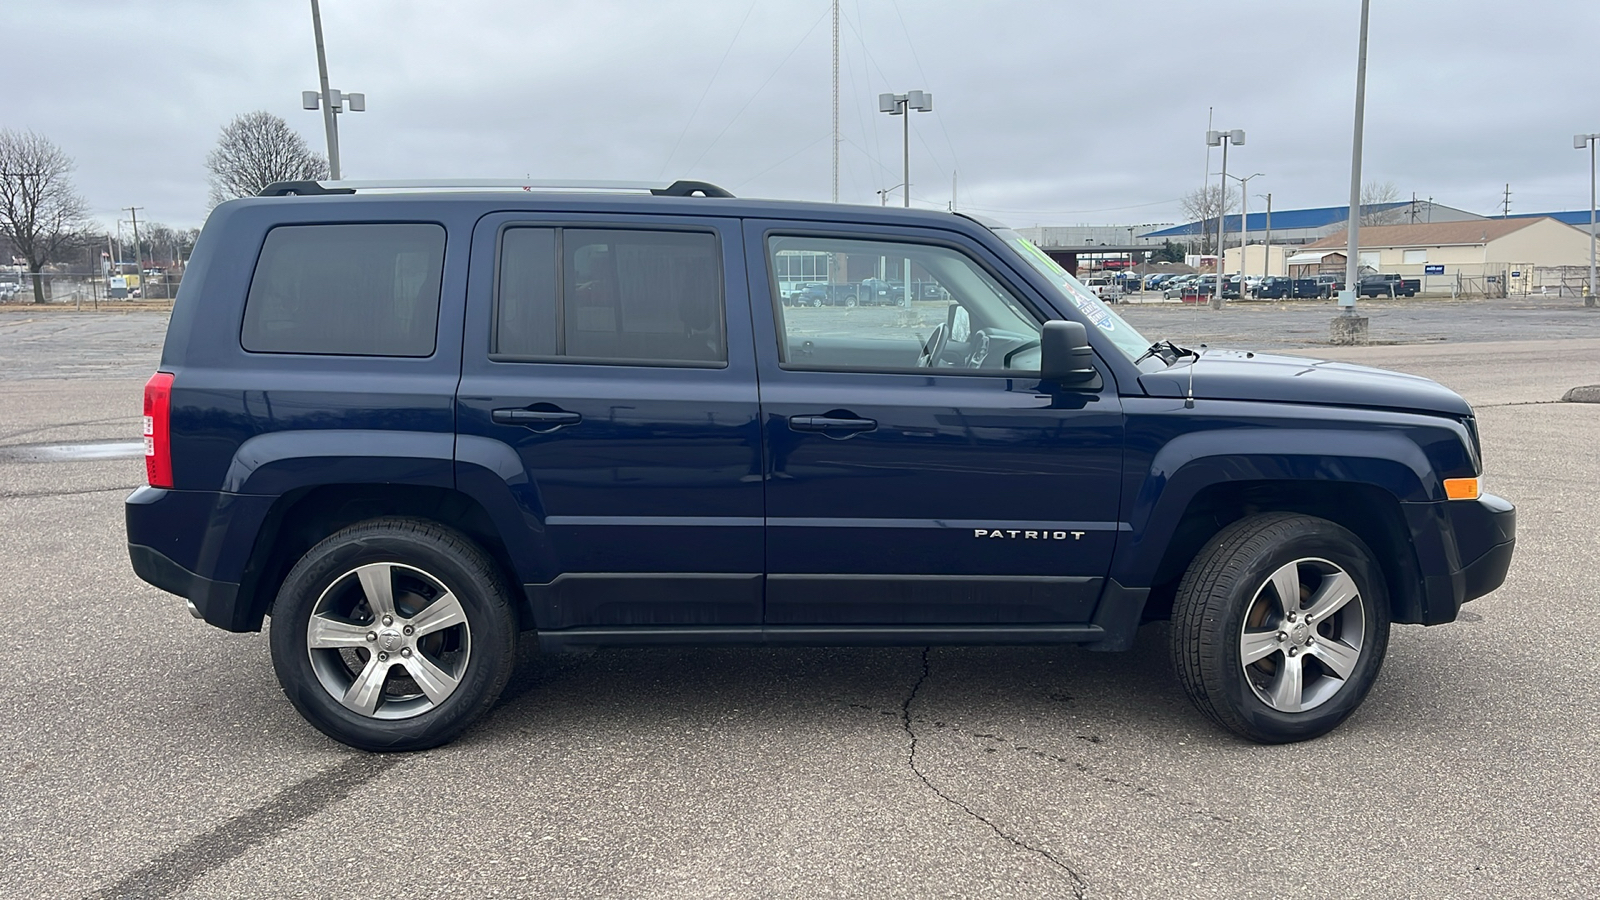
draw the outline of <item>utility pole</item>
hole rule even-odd
[[[1272,199],[1272,193],[1270,192],[1265,195],[1266,202],[1265,245],[1263,272],[1263,280],[1270,276],[1271,227]]]
[[[1508,218],[1511,201],[1511,193],[1509,183],[1505,186],[1503,205],[1502,218]]]
[[[840,131],[839,102],[839,41],[840,7],[839,0],[833,0],[832,5],[832,202],[839,203],[839,147],[841,138]]]
[[[145,282],[140,249],[140,242],[137,225],[137,212],[142,207],[127,207],[132,217],[132,225],[134,236],[136,263],[136,267],[139,277],[140,289],[142,298],[148,299],[147,293],[144,289]]]

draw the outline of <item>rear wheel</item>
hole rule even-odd
[[[1388,600],[1380,571],[1370,551],[1354,534],[1327,520],[1297,514],[1273,513],[1250,517],[1231,524],[1204,547],[1189,567],[1175,598],[1172,626],[1172,650],[1179,678],[1195,705],[1217,724],[1244,737],[1263,743],[1284,743],[1317,737],[1335,728],[1358,707],[1376,679],[1386,649],[1389,626]]]
[[[302,557],[285,580],[273,608],[270,641],[274,666],[283,690],[299,712],[323,733],[350,746],[377,751],[420,750],[450,741],[493,704],[508,680],[514,659],[516,630],[505,583],[486,555],[462,535],[422,520],[387,518],[350,526],[321,541]]]

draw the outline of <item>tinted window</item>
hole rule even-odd
[[[434,351],[445,239],[445,229],[434,224],[286,225],[269,231],[254,274],[246,304],[241,341],[246,350],[262,352],[425,357]]]
[[[716,237],[707,233],[574,229],[509,228],[502,237],[495,352],[502,357],[544,359],[564,357],[576,361],[712,364],[726,362],[720,267]]]
[[[560,326],[556,296],[558,292],[556,245],[556,231],[552,229],[516,228],[506,230],[502,237],[498,293],[499,299],[495,352],[516,356],[545,357],[557,355]]]

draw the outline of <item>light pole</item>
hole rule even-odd
[[[1596,304],[1596,250],[1595,246],[1596,212],[1596,164],[1595,141],[1600,138],[1600,134],[1581,134],[1574,136],[1574,149],[1584,149],[1586,145],[1591,155],[1591,166],[1590,269],[1588,288],[1584,303],[1586,307],[1594,308]]]
[[[1362,0],[1359,33],[1358,56],[1352,147],[1352,160],[1348,215],[1345,289],[1339,293],[1338,305],[1342,308],[1342,314],[1335,317],[1330,326],[1330,338],[1334,344],[1367,344],[1367,323],[1365,318],[1356,316],[1356,299],[1359,286],[1359,247],[1361,168],[1363,144],[1365,88],[1370,0]]]
[[[350,112],[365,112],[365,98],[363,93],[345,93],[330,89],[327,71],[318,0],[311,0],[315,42],[319,73],[320,91],[302,91],[302,108],[309,110],[322,109],[327,141],[330,178],[336,181],[341,178],[341,169],[336,116],[348,106]]]
[[[1220,310],[1223,306],[1222,293],[1222,274],[1225,239],[1227,160],[1228,145],[1244,145],[1246,133],[1242,130],[1222,131],[1212,130],[1207,132],[1207,146],[1222,146],[1222,178],[1220,184],[1217,259],[1217,277],[1211,304],[1212,308]]]
[[[1255,177],[1260,177],[1264,174],[1258,172],[1248,176],[1227,176],[1241,183],[1241,235],[1240,239],[1241,247],[1240,273],[1241,281],[1240,290],[1241,300],[1244,295],[1244,277],[1246,270],[1246,263],[1248,239],[1248,182]]]
[[[879,95],[880,112],[896,116],[904,116],[903,125],[903,170],[904,206],[909,208],[909,111],[929,112],[933,109],[932,93],[916,90],[903,94],[884,93]]]

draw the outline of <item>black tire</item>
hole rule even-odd
[[[1380,569],[1368,547],[1352,533],[1332,522],[1301,514],[1269,513],[1247,517],[1223,529],[1194,557],[1174,599],[1170,645],[1178,677],[1195,706],[1220,726],[1252,741],[1275,744],[1306,740],[1328,733],[1356,710],[1374,683],[1386,651],[1390,620],[1389,602]],[[1346,573],[1356,593],[1330,615],[1306,625],[1304,601],[1321,599],[1328,605],[1351,588],[1334,573]],[[1273,575],[1287,571],[1299,588],[1290,605],[1279,604]],[[1244,654],[1271,647],[1271,652],[1250,664]],[[1290,699],[1279,709],[1270,698]],[[1331,663],[1348,668],[1342,678]]]
[[[372,751],[415,751],[450,742],[493,705],[509,679],[514,663],[517,629],[505,581],[487,555],[463,535],[422,519],[381,518],[350,526],[317,543],[293,567],[276,597],[269,636],[273,663],[282,689],[298,711],[322,733],[349,746]],[[372,599],[387,586],[391,622],[380,621],[385,598]],[[355,706],[347,706],[335,692],[345,687]],[[319,612],[317,637],[310,632],[312,612]]]

